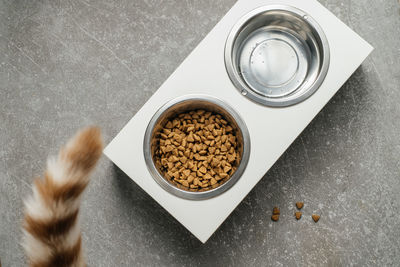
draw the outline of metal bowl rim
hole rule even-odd
[[[203,200],[218,196],[232,187],[241,177],[247,166],[249,159],[251,146],[250,141],[250,136],[246,124],[237,112],[229,105],[221,99],[209,95],[197,94],[189,94],[172,99],[160,107],[152,117],[146,129],[144,137],[143,148],[144,157],[147,167],[153,178],[163,189],[172,194],[179,197],[190,200]],[[243,136],[243,151],[240,163],[234,174],[223,184],[211,190],[199,192],[195,192],[183,190],[175,186],[169,182],[160,174],[155,165],[151,153],[151,136],[154,128],[163,114],[177,104],[185,102],[190,100],[196,100],[209,102],[218,106],[223,109],[231,115],[237,124]]]
[[[240,18],[234,25],[230,31],[226,40],[224,51],[225,65],[229,78],[240,93],[254,101],[265,106],[276,107],[284,107],[297,104],[303,101],[316,92],[323,82],[327,74],[330,63],[330,52],[328,40],[321,26],[309,14],[302,10],[289,5],[284,5],[273,4],[261,6],[250,11]],[[267,11],[284,11],[291,12],[303,18],[317,33],[320,39],[323,52],[323,61],[318,76],[304,93],[292,99],[290,98],[285,100],[285,97],[279,98],[267,98],[260,95],[253,91],[242,79],[238,74],[234,66],[232,59],[232,50],[237,37],[240,33],[242,27],[250,20],[254,17]]]

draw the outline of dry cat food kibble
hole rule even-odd
[[[273,221],[278,221],[279,219],[279,215],[272,215],[271,218]]]
[[[274,207],[272,213],[271,219],[274,221],[279,221],[280,211],[278,207]],[[294,213],[296,220],[300,220],[302,216],[302,212],[298,211]],[[312,214],[312,218],[316,224],[319,221],[320,217],[320,215]],[[296,206],[299,210],[303,208],[304,204],[303,202],[296,202]]]
[[[316,224],[316,221],[317,223],[320,218],[320,216],[315,214],[314,215],[313,213],[312,218]]]
[[[156,137],[159,144],[156,149],[155,154],[155,164],[164,177],[182,189],[193,191],[203,191],[215,188],[230,178],[236,170],[240,161],[240,155],[236,136],[231,124],[219,114],[203,110],[195,110],[179,114],[175,117],[170,119],[160,131]]]
[[[304,204],[303,202],[296,202],[296,207],[299,209],[303,209],[301,208],[305,205]]]
[[[274,207],[273,210],[271,218],[273,221],[278,221],[279,219],[280,211],[278,207]]]

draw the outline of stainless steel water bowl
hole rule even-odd
[[[225,61],[227,72],[236,88],[245,96],[265,106],[288,106],[301,102],[310,96],[319,88],[327,73],[330,59],[329,47],[327,39],[322,29],[314,19],[304,12],[294,7],[278,5],[270,5],[255,9],[240,19],[233,28],[228,36],[225,48]]]
[[[214,197],[224,192],[234,185],[240,178],[245,169],[249,159],[250,149],[250,139],[247,127],[244,122],[234,109],[219,99],[205,95],[186,95],[170,101],[160,108],[154,115],[149,123],[144,136],[144,156],[146,164],[151,174],[157,183],[164,189],[170,193],[182,198],[193,200],[200,200]],[[241,159],[237,169],[232,176],[221,183],[218,187],[211,189],[198,192],[186,190],[178,184],[173,183],[162,176],[154,161],[154,155],[158,145],[156,135],[169,119],[179,114],[188,111],[197,109],[202,109],[220,114],[228,121],[234,130],[239,144],[239,151]]]

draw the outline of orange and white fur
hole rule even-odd
[[[81,244],[81,236],[78,219],[81,196],[89,181],[89,176],[101,155],[103,146],[100,130],[94,127],[90,127],[81,131],[60,150],[58,157],[49,159],[44,176],[35,180],[33,187],[33,195],[25,201],[25,215],[23,225],[23,244],[30,266],[34,267],[45,266],[86,266]]]

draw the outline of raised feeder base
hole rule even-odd
[[[202,242],[206,241],[264,175],[282,154],[324,106],[369,54],[373,48],[315,0],[304,1],[292,0],[271,1],[265,0],[240,0],[233,7],[183,62],[178,68],[128,123],[106,148],[104,152],[111,160]],[[154,180],[146,165],[143,151],[143,142],[146,128],[156,111],[170,100],[188,94],[205,94],[221,99],[234,109],[243,119],[249,131],[251,146],[250,156],[247,167],[240,179],[227,191],[215,197],[204,200],[187,200],[169,193]],[[269,107],[258,104],[241,94],[233,84],[226,71],[224,57],[225,43],[232,28],[245,14],[257,8],[269,4],[279,4],[292,6],[303,11],[315,20],[325,33],[330,49],[330,64],[325,78],[318,90],[308,98],[298,104],[287,107]]]

